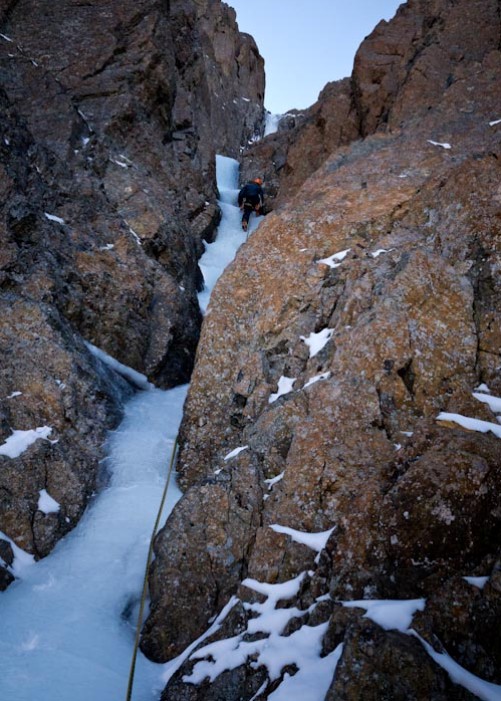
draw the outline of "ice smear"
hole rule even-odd
[[[303,390],[319,381],[325,380],[329,378],[331,374],[330,371],[328,371],[312,377],[311,379],[306,382],[303,388]]]
[[[334,254],[327,258],[321,259],[316,262],[320,264],[325,264],[332,268],[338,267],[350,251],[352,249],[350,248]]]
[[[251,665],[255,669],[266,666],[270,682],[279,679],[285,666],[294,665],[298,668],[294,675],[285,674],[282,682],[269,698],[275,701],[323,701],[333,678],[342,650],[342,644],[325,657],[321,657],[323,639],[328,627],[328,622],[315,626],[304,625],[288,636],[281,635],[287,624],[292,618],[301,617],[312,611],[316,604],[303,611],[296,608],[277,608],[277,603],[295,597],[306,574],[302,574],[292,580],[278,584],[269,584],[250,579],[243,580],[241,584],[267,597],[263,603],[244,604],[245,608],[257,615],[249,620],[247,630],[242,634],[208,644],[194,653],[190,658],[198,661],[190,674],[183,677],[186,683],[199,684],[206,679],[213,682],[222,672],[244,665],[251,656],[255,658]],[[268,637],[250,641],[243,638],[256,633],[266,633]],[[266,688],[267,683],[261,687]]]
[[[323,328],[319,333],[310,333],[309,337],[301,336],[300,337],[309,348],[309,357],[312,358],[316,356],[325,346],[332,337],[335,329]]]
[[[501,426],[493,423],[477,419],[462,416],[458,414],[442,412],[437,417],[437,421],[449,421],[457,424],[462,427],[472,431],[476,431],[484,433],[491,432],[497,437],[501,439]]]
[[[44,214],[46,218],[50,221],[65,225],[65,220],[55,215],[45,212]]]
[[[247,445],[236,448],[230,452],[224,457],[224,461],[226,461],[232,458],[237,456],[240,453],[248,448],[248,445]]]
[[[277,392],[271,394],[268,400],[270,404],[276,401],[280,397],[291,392],[293,389],[293,385],[297,378],[292,378],[281,376],[278,382]]]
[[[451,149],[451,145],[449,143],[445,142],[438,142],[431,140],[427,140],[430,144],[441,147],[447,150],[450,149]]]
[[[476,577],[470,576],[466,576],[462,578],[468,583],[480,589],[483,589],[489,580],[489,576],[484,576]]]
[[[288,535],[296,542],[303,544],[319,553],[325,547],[330,536],[334,529],[334,528],[322,532],[310,533],[297,530],[276,524],[274,524],[269,527],[276,532]]]
[[[4,443],[0,447],[0,455],[1,455],[11,458],[17,458],[35,442],[39,439],[47,439],[52,431],[52,427],[44,426],[35,429],[23,430],[14,430]]]
[[[265,124],[264,136],[267,136],[271,134],[276,133],[278,129],[278,125],[283,115],[277,114],[273,114],[267,111],[266,113]]]
[[[437,653],[416,631],[411,631],[412,635],[420,641],[428,653],[437,664],[448,673],[453,682],[465,688],[477,696],[484,701],[501,701],[501,686],[486,681],[474,675],[462,667],[457,663],[446,653]]]
[[[368,600],[350,601],[342,602],[344,607],[348,607],[365,608],[367,613],[363,616],[370,619],[386,630],[397,630],[404,632],[411,626],[414,614],[418,611],[423,611],[425,607],[425,599],[416,599],[414,600]]]
[[[59,512],[60,508],[60,504],[48,493],[46,489],[39,490],[39,498],[38,502],[37,509],[45,514],[55,513]]]
[[[473,395],[478,401],[488,404],[493,413],[497,414],[501,414],[501,398],[495,397],[489,394],[485,394],[480,392],[474,392]]]
[[[143,578],[147,548],[165,482],[169,458],[181,417],[187,387],[179,387],[167,392],[155,389],[137,394],[125,407],[125,417],[117,430],[110,434],[106,447],[106,469],[110,474],[109,485],[87,510],[77,527],[59,543],[50,555],[18,574],[23,577],[0,596],[0,698],[22,701],[50,701],[68,699],[75,701],[107,701],[125,696],[133,642],[136,608]],[[136,671],[134,697],[143,701],[157,701],[162,687],[161,668],[140,655]],[[175,483],[171,481],[165,511],[167,515],[181,495]],[[40,635],[40,645],[19,655],[22,644],[33,635]],[[131,621],[123,613],[129,609]]]
[[[223,269],[232,262],[239,248],[258,226],[263,217],[251,216],[247,233],[241,230],[241,213],[237,205],[237,200],[239,189],[239,165],[236,160],[221,156],[216,156],[216,168],[219,196],[218,203],[222,212],[222,220],[219,226],[216,240],[212,243],[204,242],[205,251],[198,262],[204,278],[204,289],[198,295],[199,304],[202,312],[206,312],[212,291]]]
[[[145,390],[149,390],[153,389],[154,385],[148,381],[144,375],[129,367],[121,363],[105,352],[87,341],[85,344],[91,353],[109,367],[140,389]]]
[[[4,39],[6,41],[12,43],[13,41],[13,39],[12,39],[6,35],[2,33],[0,33],[0,37]]]

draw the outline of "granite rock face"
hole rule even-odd
[[[50,440],[38,440],[18,458],[0,454],[0,532],[37,557],[45,556],[63,534],[75,525],[96,485],[104,433],[119,421],[122,403],[133,389],[93,357],[84,341],[91,343],[165,388],[189,380],[202,321],[195,292],[204,284],[197,263],[205,240],[211,240],[220,215],[216,203],[215,152],[233,155],[261,129],[264,85],[263,62],[251,37],[239,33],[233,10],[218,0],[92,2],[15,0],[0,3],[0,240],[0,306],[2,310],[0,396],[0,444],[14,431],[50,426]],[[40,490],[45,489],[61,506],[59,513],[46,514],[37,508]]]
[[[417,699],[473,698],[468,692],[453,685],[416,638],[379,630],[356,610],[341,616],[337,602],[362,599],[427,599],[423,610],[413,618],[423,640],[440,652],[445,648],[460,665],[498,684],[498,644],[483,643],[481,627],[466,620],[474,610],[490,635],[499,616],[498,566],[501,519],[498,505],[500,437],[495,407],[474,396],[475,390],[501,397],[499,342],[501,233],[499,89],[501,72],[498,3],[448,2],[409,2],[389,24],[380,25],[360,48],[351,85],[359,85],[356,106],[360,138],[336,148],[284,205],[268,215],[218,283],[205,320],[185,412],[178,469],[186,493],[158,537],[151,575],[152,607],[141,645],[157,661],[174,656],[202,633],[233,593],[247,605],[253,599],[242,578],[274,584],[305,574],[299,593],[284,605],[301,609],[295,625],[329,623],[323,654],[344,642],[339,671],[326,698]],[[165,698],[248,698],[265,699],[294,669],[287,667],[265,687],[266,671],[251,656],[244,664],[196,687],[182,680],[196,662],[188,660],[166,688]],[[332,531],[321,557],[275,525],[305,533]],[[189,523],[204,522],[205,539],[194,538],[190,561],[208,564],[184,569],[183,546]],[[240,634],[247,624],[229,614],[225,639]],[[488,577],[488,584],[481,590],[461,579],[467,575]],[[456,415],[487,421],[479,433]],[[463,625],[450,623],[460,605]],[[228,460],[227,455],[238,446],[246,449]],[[244,618],[251,623],[254,614],[244,607]],[[400,674],[384,674],[391,664]]]

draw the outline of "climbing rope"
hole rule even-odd
[[[158,529],[166,498],[175,460],[178,444],[178,436],[176,435],[171,454],[167,477],[161,501],[151,536],[148,552],[141,597],[134,646],[129,675],[126,699],[126,701],[131,701],[133,684],[138,650],[144,610],[148,586],[148,573],[152,557],[154,540]]]

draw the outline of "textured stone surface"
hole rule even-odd
[[[218,219],[214,163],[216,150],[233,156],[261,126],[264,83],[263,62],[251,37],[239,34],[233,10],[216,0],[174,0],[169,3],[141,0],[92,2],[19,0],[0,3],[0,301],[3,322],[0,332],[0,444],[14,431],[51,425],[54,444],[40,440],[18,458],[0,457],[0,528],[20,546],[38,557],[46,555],[62,535],[75,525],[96,485],[101,445],[106,431],[119,421],[122,402],[133,390],[90,356],[84,338],[165,388],[189,380],[202,321],[195,292],[204,284],[197,263],[205,239],[212,239]],[[46,515],[36,509],[40,489],[45,489],[62,505],[59,513]]]
[[[357,701],[362,698],[368,701],[423,701],[427,698],[431,701],[473,701],[476,697],[464,689],[452,683],[445,671],[439,670],[416,639],[395,631],[385,631],[370,621],[362,619],[350,625],[344,637],[345,643],[342,659],[337,668],[335,680],[326,696],[326,701]]]
[[[460,664],[496,682],[498,646],[482,646],[476,625],[449,626],[457,591],[453,583],[466,574],[491,574],[499,557],[499,438],[435,420],[442,410],[497,423],[494,413],[471,395],[480,382],[488,385],[494,396],[501,396],[499,341],[501,290],[499,281],[501,205],[499,190],[501,156],[498,119],[501,54],[490,25],[500,28],[496,2],[475,3],[409,2],[392,23],[379,26],[360,50],[352,83],[359,85],[356,106],[364,138],[336,149],[285,205],[268,215],[218,283],[205,320],[181,432],[180,480],[187,492],[157,540],[169,543],[169,573],[160,552],[153,569],[152,620],[162,631],[146,626],[145,641],[155,639],[155,659],[166,659],[199,635],[218,610],[207,597],[183,596],[183,585],[204,591],[238,591],[234,571],[214,580],[214,571],[203,567],[182,576],[175,545],[188,528],[182,513],[189,501],[189,520],[197,522],[231,475],[233,504],[248,503],[249,493],[234,481],[235,472],[255,464],[263,499],[257,527],[252,525],[239,547],[244,554],[241,573],[269,583],[285,581],[306,570],[313,572],[300,595],[305,607],[327,592],[335,599],[428,597],[432,601],[420,624],[428,640],[440,650],[440,640]],[[338,641],[351,641],[342,658],[340,684],[332,688],[344,698],[384,698],[469,698],[468,693],[456,689],[416,642],[360,622],[353,628],[349,620],[337,623]],[[306,532],[334,530],[318,565],[314,552],[269,528],[276,523]],[[191,606],[191,616],[183,631],[161,619],[175,589],[178,604]],[[312,358],[303,338],[330,328],[329,343]],[[487,630],[498,617],[497,595],[486,594],[481,614]],[[364,634],[380,639],[384,654],[373,661],[364,658]],[[218,510],[210,528],[223,533],[234,516],[232,510]],[[293,391],[270,403],[281,377],[295,378]],[[402,662],[402,679],[382,674],[391,660]],[[249,693],[249,664],[233,699]],[[464,622],[474,607],[471,593],[460,599]],[[334,268],[321,261],[341,251],[347,254]],[[214,544],[209,540],[197,546],[200,561]],[[249,446],[229,462],[223,458],[237,446]],[[365,671],[358,687],[351,672],[360,667]],[[198,507],[193,495],[204,490],[204,504]],[[234,682],[233,676],[220,689],[221,699]],[[281,475],[271,490],[265,480]],[[186,699],[204,698],[190,689]],[[431,100],[426,86],[436,86]],[[325,378],[305,386],[321,373]]]

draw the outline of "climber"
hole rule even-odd
[[[263,182],[261,178],[257,177],[245,185],[240,191],[238,197],[238,206],[243,211],[242,218],[242,230],[247,231],[250,215],[254,210],[258,215],[261,211],[263,206],[264,194],[262,187]]]

